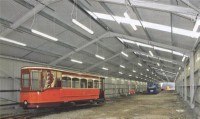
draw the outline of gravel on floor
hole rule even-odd
[[[115,100],[107,101],[104,105],[100,106],[91,107],[91,106],[78,109],[68,110],[54,113],[41,117],[37,117],[37,119],[196,119],[196,116],[188,106],[182,101],[178,95],[172,92],[161,92],[161,93],[154,95],[146,95],[144,94],[118,98]]]

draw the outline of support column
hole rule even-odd
[[[184,66],[184,100],[187,101],[187,77],[186,66]]]
[[[183,85],[184,87],[184,82],[183,75],[181,75],[181,97],[184,98],[184,88]]]
[[[194,58],[193,51],[190,56],[190,104],[191,108],[194,108],[193,97],[194,99]]]

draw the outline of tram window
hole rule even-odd
[[[29,74],[23,74],[23,87],[29,87]]]
[[[88,81],[88,88],[93,88],[93,80],[91,79],[89,80]]]
[[[31,80],[32,81],[31,84],[32,90],[40,90],[40,72],[38,71],[32,71]]]
[[[94,80],[94,88],[99,88],[99,80]]]
[[[72,88],[80,88],[80,83],[78,78],[72,78]]]
[[[55,85],[54,83],[55,86],[53,87],[61,87],[62,74],[61,72],[57,72],[56,75],[56,80],[54,81]]]
[[[85,79],[81,79],[80,82],[81,80],[80,85],[81,83],[81,88],[87,88],[87,80]]]
[[[61,82],[62,86],[62,87],[71,88],[71,78],[69,77],[62,77],[62,84]]]
[[[42,87],[45,88],[47,88],[44,86],[48,84],[46,84],[47,76],[47,71],[43,70],[42,73]]]

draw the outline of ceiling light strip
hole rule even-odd
[[[154,46],[154,50],[158,50],[161,51],[172,53],[172,50],[167,49],[159,47]]]
[[[78,60],[72,59],[71,60],[71,61],[77,63],[82,64],[83,62]]]
[[[118,22],[123,23],[129,24],[134,23],[134,25],[138,26],[142,26],[141,25],[139,21],[139,20],[132,19],[128,19],[123,17],[117,16],[113,16],[113,17],[110,15],[101,13],[93,12],[98,18],[106,20],[115,21],[113,18],[114,17]],[[170,26],[159,24],[143,21],[142,22],[143,26],[146,28],[154,29],[157,30],[166,32],[170,32],[171,34],[171,26]],[[172,26],[173,30],[172,29],[173,33],[186,36],[196,38],[198,38],[200,35],[198,32],[196,32],[184,29],[173,27]]]
[[[134,71],[133,69],[132,72],[136,73],[135,69]]]
[[[146,44],[137,42],[136,44],[139,46],[141,46],[149,48],[153,48],[153,46]]]
[[[185,55],[179,52],[175,51],[174,51],[167,49],[155,46],[150,45],[143,43],[133,41],[121,38],[117,37],[120,41],[124,43],[124,42],[132,44],[137,44],[139,46],[150,48],[154,48],[154,50],[157,50],[166,52],[173,53],[175,55],[181,56]],[[152,51],[149,51],[149,52],[151,55],[152,56],[153,55]]]
[[[86,31],[91,34],[94,34],[94,32],[90,29],[76,20],[74,19],[72,19],[72,22]]]
[[[0,36],[0,40],[4,41],[15,44],[23,46],[28,46],[26,44],[16,41],[3,37]]]
[[[142,66],[142,64],[140,63],[137,64],[140,66]]]
[[[95,56],[100,59],[105,60],[105,58],[104,57],[97,54]]]
[[[104,67],[101,68],[104,70],[110,70],[108,68]]]
[[[153,51],[149,51],[149,54],[153,57],[154,56],[152,52]]]
[[[183,56],[182,61],[183,63],[185,60],[186,56]]]
[[[120,74],[124,74],[122,72],[118,72]]]
[[[124,65],[120,65],[121,68],[125,68],[125,66]]]
[[[121,54],[127,57],[128,57],[128,54],[127,54],[122,51]]]
[[[58,39],[56,38],[41,32],[33,29],[31,29],[31,33],[32,32],[36,34],[49,39],[54,41],[58,41]]]

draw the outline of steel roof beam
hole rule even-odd
[[[158,43],[151,41],[149,41],[142,39],[137,38],[129,36],[123,35],[124,34],[112,33],[113,32],[109,33],[109,37],[117,37],[115,36],[119,37],[123,37],[129,39],[134,39],[134,41],[138,41],[143,43],[147,43],[148,45],[148,42],[149,42],[153,45],[155,44],[159,46],[159,45],[163,47],[164,45],[165,47],[163,48],[171,48],[176,51],[179,50],[177,51],[181,51],[190,52],[184,49],[179,48],[172,46],[167,45]],[[122,53],[118,53],[114,55],[107,59],[103,61],[93,65],[85,69],[87,71],[107,61],[121,54]],[[161,57],[156,56],[159,58],[160,58],[174,62],[175,62],[181,66],[184,66],[182,62],[178,62],[174,60],[169,59]],[[147,55],[147,53],[141,51],[129,49],[130,50],[125,51],[128,52],[137,52],[142,53]]]
[[[158,3],[153,2],[149,2],[140,0],[130,0],[131,4],[136,7],[155,10],[166,12],[170,12],[175,14],[181,16],[191,19],[195,20],[198,13],[197,11],[190,8],[180,6],[170,5]],[[115,4],[126,5],[126,0],[94,0],[98,2],[103,2]],[[181,0],[184,1],[186,0]]]
[[[109,32],[106,33],[96,38],[82,46],[78,48],[73,51],[72,51],[69,53],[65,54],[61,57],[50,63],[50,65],[56,65],[57,64],[71,55],[79,51],[80,51],[90,45],[100,40],[109,36]]]
[[[10,27],[12,29],[7,28],[0,33],[0,36],[5,36],[12,32],[13,30],[17,28],[21,25],[26,21],[39,12],[47,6],[45,5],[47,5],[53,2],[54,1],[52,0],[46,0],[42,2],[45,4],[39,4],[32,9],[19,19],[13,23]],[[55,3],[57,1],[55,0],[54,0]]]
[[[174,62],[175,62],[179,65],[183,66],[183,63],[182,62],[178,62],[174,60],[164,58],[157,56],[156,56],[159,60],[160,58],[163,59],[168,60]],[[144,52],[139,51],[130,49],[129,53],[130,52],[138,52],[140,54],[141,53],[145,55],[150,56],[150,55]],[[166,75],[166,79],[169,80],[167,76]],[[151,66],[150,68],[152,69]],[[144,61],[145,61],[145,60],[144,59]],[[170,62],[169,61],[169,63],[170,63]],[[155,70],[155,69],[154,68],[154,70]]]
[[[111,32],[109,36],[112,37],[119,37],[134,41],[143,43],[151,45],[160,47],[173,50],[174,51],[180,52],[186,55],[190,56],[190,50],[181,48],[180,47],[170,46],[172,45],[167,45],[165,44],[152,41],[150,41],[143,39],[130,36],[122,34]]]
[[[181,66],[185,66],[184,65],[182,62],[178,62],[178,61],[166,58],[158,56],[154,56],[158,58],[158,60],[163,59],[166,60],[170,61],[177,64]],[[138,52],[140,55],[140,53],[145,55],[150,56],[150,54],[148,54],[148,53],[137,50],[133,49],[135,50],[131,49],[130,49],[126,52]],[[161,60],[161,61],[162,61],[163,60]],[[170,62],[169,61],[169,63],[170,63]]]
[[[181,1],[193,9],[199,13],[200,13],[200,9],[195,6],[191,3],[189,2],[191,1],[185,0],[181,0]]]
[[[58,16],[54,13],[46,11],[47,12],[42,11],[41,10],[38,14],[51,21],[54,22],[59,25],[68,30],[69,30],[74,33],[90,42],[90,41],[94,40],[89,37],[83,34],[72,27],[71,26],[70,24],[66,23],[66,21],[65,21]],[[13,0],[16,2],[29,9],[33,9],[34,6],[30,4],[23,0]],[[114,54],[114,52],[106,47],[102,44],[98,45],[105,49],[109,52],[112,52],[110,53]],[[56,64],[60,62],[55,63],[57,62],[53,62]],[[53,63],[52,61],[51,63]]]
[[[164,65],[160,64],[161,66],[169,69],[178,71],[178,69],[177,68]],[[150,63],[152,63],[148,65],[150,65],[150,67],[154,65],[151,64],[153,64],[157,65],[157,62],[146,60],[143,59],[143,61]],[[157,68],[158,68],[158,67],[157,66]]]
[[[101,64],[110,60],[120,55],[121,55],[121,51],[112,56],[96,64],[92,65],[89,67],[83,70],[88,71],[96,67]],[[132,60],[127,60],[129,64],[130,63],[134,65],[139,65],[136,63],[132,62]],[[129,51],[129,49],[128,49],[124,50],[122,51],[125,52]],[[138,59],[137,62],[139,61]]]
[[[116,54],[100,62],[89,67],[85,69],[84,70],[84,71],[88,71],[99,65],[103,63],[116,57],[120,55],[122,53],[120,52],[121,53],[116,53]]]

